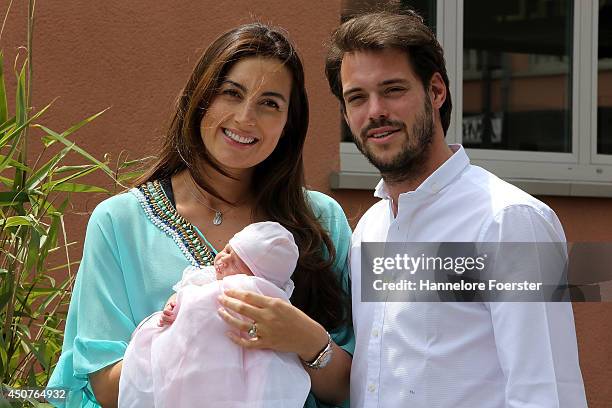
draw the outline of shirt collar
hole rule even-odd
[[[463,147],[459,144],[448,145],[453,152],[453,155],[429,176],[415,191],[423,193],[435,194],[453,181],[470,163],[469,159]],[[389,198],[388,188],[382,178],[377,185],[374,194],[375,197],[385,199]]]

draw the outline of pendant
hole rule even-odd
[[[213,223],[216,227],[217,226],[223,223],[223,216],[222,212],[218,211],[216,211],[213,219]]]

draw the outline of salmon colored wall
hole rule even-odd
[[[200,53],[218,34],[238,24],[257,19],[285,27],[297,45],[304,61],[311,107],[311,122],[305,153],[307,180],[309,187],[330,193],[340,201],[354,226],[360,214],[374,202],[370,191],[330,191],[328,180],[329,173],[339,169],[339,116],[336,102],[328,91],[323,72],[324,43],[339,20],[341,0],[320,0],[312,1],[265,0],[164,2],[145,0],[84,2],[77,0],[37,2],[34,48],[34,105],[39,108],[59,96],[43,122],[53,129],[62,130],[83,118],[108,107],[109,111],[79,132],[76,139],[84,147],[100,156],[109,152],[115,160],[120,151],[126,150],[132,158],[156,154],[174,102]],[[612,304],[582,304],[575,307],[582,368],[591,408],[605,408],[612,400],[612,354],[609,350],[612,343]],[[545,201],[557,211],[571,240],[612,240],[612,200],[544,197]],[[18,46],[25,43],[25,1],[15,1],[0,43],[5,53],[5,70],[12,66]],[[82,242],[87,214],[102,197],[79,200],[67,222],[71,241]],[[0,12],[4,12],[8,0],[0,3]],[[9,90],[15,82],[9,78]]]
[[[534,75],[530,77],[514,78],[510,79],[509,84],[508,112],[536,111],[541,110],[565,110],[568,104],[567,76],[561,75],[546,75],[538,76]],[[464,91],[463,108],[465,112],[479,112],[483,110],[483,82],[476,80],[466,80],[463,85]],[[502,80],[496,79],[491,81],[491,104],[490,108],[493,112],[502,111]]]

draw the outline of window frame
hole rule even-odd
[[[598,53],[598,22],[599,0],[574,0],[573,7],[572,59],[571,131],[572,149],[571,153],[514,151],[487,149],[465,149],[472,163],[480,166],[533,194],[568,196],[585,196],[612,197],[612,155],[597,154],[597,97]],[[461,126],[463,118],[463,12],[464,0],[437,0],[436,11],[436,34],[444,50],[453,101],[453,112],[446,139],[448,143],[461,143],[462,134]],[[352,142],[340,142],[340,172],[330,175],[331,188],[372,189],[380,178],[378,171],[369,163]]]

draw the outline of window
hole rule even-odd
[[[437,29],[437,36],[444,48],[453,99],[453,118],[447,136],[448,143],[463,143],[473,163],[482,166],[533,194],[592,196],[612,196],[612,0],[506,0],[502,2],[483,0],[434,0],[428,1],[403,1],[432,18],[427,24]],[[332,188],[372,188],[379,179],[378,173],[356,149],[347,134],[343,134],[340,146],[341,172],[332,176]],[[353,10],[364,1],[344,2],[353,5]]]
[[[599,0],[598,37],[598,70],[597,79],[598,83],[597,90],[597,154],[603,154],[612,155],[612,0]]]
[[[464,0],[463,62],[463,104],[462,143],[467,148],[570,153],[572,149],[571,132],[571,113],[572,13],[571,2],[567,0],[537,1],[514,1]]]

